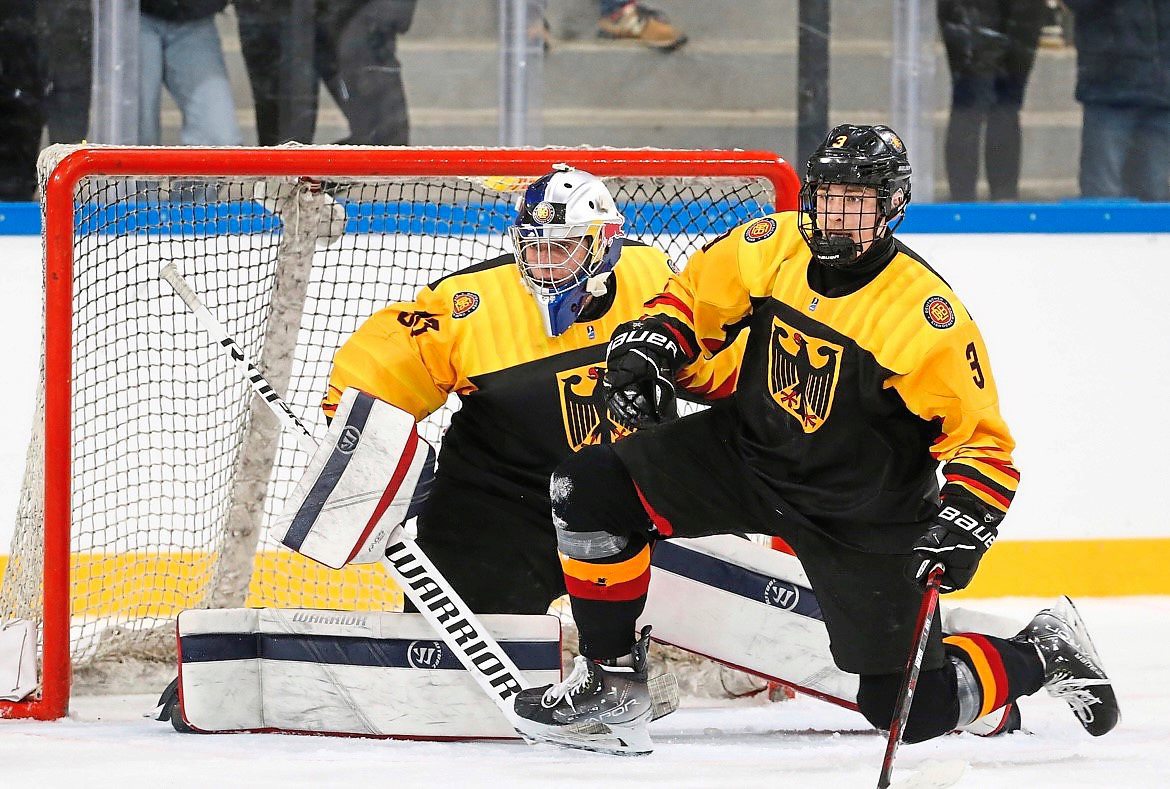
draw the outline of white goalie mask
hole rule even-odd
[[[574,322],[591,295],[599,292],[602,283],[619,258],[621,230],[624,220],[607,188],[601,180],[591,174],[563,165],[555,165],[553,172],[539,179],[527,188],[520,203],[516,221],[509,231],[522,278],[538,305],[548,336],[559,336]]]

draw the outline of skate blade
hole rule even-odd
[[[643,723],[626,726],[609,726],[599,723],[591,722],[564,727],[542,726],[538,724],[528,724],[523,730],[517,727],[517,731],[529,744],[544,743],[575,749],[618,756],[636,756],[647,755],[653,751],[653,744]]]

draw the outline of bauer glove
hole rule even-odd
[[[651,424],[657,424],[674,418],[677,412],[674,375],[687,361],[676,335],[662,319],[649,317],[624,323],[617,327],[607,349],[606,371],[603,381],[606,403],[613,421],[628,429],[635,429]]]
[[[991,546],[997,535],[997,526],[1002,517],[963,501],[963,509],[945,503],[923,536],[913,544],[911,561],[907,568],[910,577],[923,585],[934,565],[942,565],[944,569],[940,587],[943,593],[962,589],[969,585],[983,555]]]

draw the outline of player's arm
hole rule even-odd
[[[715,392],[725,397],[733,388],[740,364],[734,355],[723,356],[718,353],[733,342],[752,311],[752,299],[769,295],[788,239],[785,233],[775,233],[776,219],[764,218],[735,229],[708,244],[690,260],[682,273],[670,277],[663,291],[646,303],[646,316],[616,328],[607,352],[606,394],[612,417],[632,428],[661,421],[674,397],[676,381],[697,395],[711,397]],[[763,221],[774,231],[757,241],[751,229]]]
[[[415,301],[390,305],[367,319],[336,353],[322,409],[332,419],[344,389],[351,387],[366,392],[412,414],[418,421],[444,405],[458,378],[451,359],[449,311],[430,288],[424,288]]]
[[[944,590],[960,589],[970,583],[982,556],[991,545],[1016,492],[1020,477],[1011,457],[1015,444],[999,411],[998,396],[983,340],[975,324],[966,317],[937,341],[912,374],[894,378],[894,385],[912,412],[939,425],[940,433],[930,451],[941,462],[945,483],[941,489],[942,507],[924,536],[915,545],[915,560],[911,569],[916,578],[923,578],[936,561],[948,568],[944,578]]]

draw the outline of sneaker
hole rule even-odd
[[[646,626],[629,654],[614,661],[596,661],[577,655],[569,676],[559,683],[522,691],[515,696],[514,709],[519,719],[518,730],[526,739],[588,750],[627,755],[647,754],[653,750],[646,725],[654,718],[647,671],[647,655],[650,627]]]
[[[672,51],[687,42],[687,36],[660,12],[635,2],[628,2],[622,8],[610,15],[603,16],[598,23],[598,37],[610,39],[632,39],[649,47],[665,51]]]
[[[1065,700],[1085,729],[1093,736],[1100,736],[1112,730],[1120,720],[1119,706],[1109,678],[1103,670],[1099,656],[1091,641],[1084,623],[1069,597],[1062,597],[1055,605],[1039,612],[1025,628],[1011,640],[1016,643],[1033,645],[1039,655],[1044,667],[1044,687],[1051,696]]]

